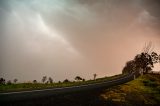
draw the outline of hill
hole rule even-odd
[[[128,83],[118,86],[108,89],[104,90],[100,95],[106,102],[111,104],[118,105],[136,106],[149,105],[149,106],[153,105],[157,105],[160,104],[160,75],[156,74],[147,74],[145,75],[140,77]]]
[[[31,105],[36,106],[34,105],[41,106],[51,105],[58,106],[122,106],[120,105],[127,106],[156,106],[160,105],[160,75],[156,74],[147,74],[145,75],[140,77],[130,82],[121,85],[106,89],[98,89],[95,91],[78,92],[70,94],[66,94],[58,95],[46,98],[36,99],[29,101],[23,101],[16,103],[12,103],[13,106],[20,105],[24,106]]]

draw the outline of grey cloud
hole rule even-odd
[[[144,7],[145,8],[150,12],[150,14],[156,17],[160,18],[160,10],[159,12],[160,8],[160,1],[158,0],[150,1],[152,0],[143,0],[143,4],[142,4]]]
[[[121,69],[125,64],[125,62],[133,58],[135,54],[140,53],[145,42],[152,41],[156,44],[155,49],[160,51],[160,40],[158,36],[159,31],[158,26],[159,19],[157,15],[159,10],[158,7],[148,7],[151,3],[140,0],[64,0],[29,0],[23,1],[14,0],[7,1],[5,0],[0,2],[0,12],[3,16],[0,20],[0,28],[1,34],[0,38],[1,50],[2,51],[0,55],[1,59],[1,76],[10,79],[17,77],[21,80],[29,80],[34,78],[39,79],[44,75],[51,75],[57,80],[61,80],[65,78],[72,78],[77,75],[81,75],[88,78],[92,78],[92,74],[96,72],[99,76],[111,75],[121,73]],[[155,13],[151,12],[156,9]]]

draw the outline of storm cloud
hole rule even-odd
[[[152,1],[150,0],[13,0],[0,0],[0,60],[0,76],[9,79],[17,78],[21,81],[26,81],[35,79],[40,80],[45,75],[53,77],[54,81],[62,80],[66,78],[73,80],[73,79],[77,74],[87,79],[92,78],[94,73],[97,73],[99,77],[112,75],[121,73],[121,71],[126,61],[132,59],[136,54],[141,52],[145,43],[152,41],[155,51],[160,52],[160,33],[159,29],[160,25],[160,2],[157,0]]]

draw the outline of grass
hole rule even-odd
[[[134,80],[124,84],[117,86],[112,87],[107,89],[99,89],[92,91],[84,91],[78,92],[62,95],[56,95],[51,97],[45,98],[40,98],[32,100],[25,101],[12,103],[8,103],[8,106],[18,106],[16,105],[23,106],[29,106],[27,105],[34,106],[160,106],[160,75],[157,75],[147,74],[145,75],[140,77]],[[104,78],[98,79],[95,81],[92,80],[87,82],[76,82],[76,84],[82,83],[80,84],[89,83],[94,83],[97,81],[101,81],[99,82],[106,80],[113,79],[116,77],[121,77],[119,76],[113,76],[115,77]],[[42,84],[43,87],[46,84]],[[68,84],[66,85],[63,86],[68,86]],[[63,85],[58,85],[61,86]]]
[[[125,84],[108,89],[104,90],[102,94],[100,95],[105,101],[110,102],[116,105],[122,105],[133,106],[138,105],[156,105],[160,103],[160,75],[155,75],[147,74],[145,75],[140,77],[132,81]]]
[[[121,74],[113,76],[110,77],[107,77],[99,78],[95,80],[91,80],[83,81],[84,82],[80,81],[76,82],[74,80],[74,82],[56,83],[49,84],[39,83],[25,83],[9,84],[1,84],[0,87],[0,92],[6,92],[19,91],[32,90],[37,89],[41,89],[54,88],[74,86],[87,84],[91,84],[95,83],[102,82],[109,80],[115,79],[116,78],[123,77],[123,75]]]

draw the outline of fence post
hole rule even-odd
[[[134,74],[134,79],[136,79],[136,76]]]

